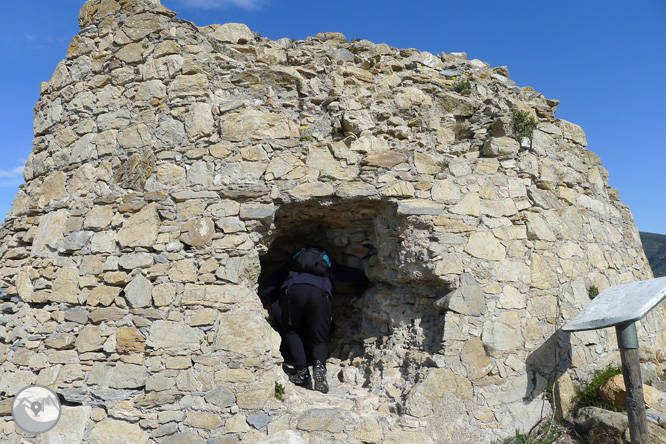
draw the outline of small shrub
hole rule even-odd
[[[608,429],[601,426],[596,426],[592,428],[588,434],[587,439],[589,444],[624,444],[625,441],[621,433],[617,431]]]
[[[299,131],[300,135],[299,140],[301,141],[312,142],[315,140],[310,133],[307,126],[301,126]]]
[[[419,67],[418,66],[417,62],[413,61],[405,65],[405,68],[409,70],[415,70]]]
[[[456,92],[460,93],[465,90],[470,89],[471,89],[471,85],[470,85],[469,81],[465,80],[466,81],[459,82],[455,84],[453,88]]]
[[[599,390],[602,384],[612,377],[622,373],[621,367],[617,367],[610,365],[605,369],[598,369],[594,371],[591,379],[582,386],[576,397],[578,408],[591,406],[601,408],[608,410],[616,411],[615,407],[603,400],[600,395]]]
[[[504,440],[501,444],[550,444],[555,442],[563,433],[563,427],[551,419],[551,420],[534,427],[528,434],[522,434],[517,431],[515,436]]]
[[[520,142],[526,137],[530,140],[532,140],[533,132],[537,125],[537,121],[526,111],[515,110],[513,113],[513,130],[514,138]]]
[[[277,381],[275,381],[275,385],[274,394],[275,398],[281,401],[284,401],[283,396],[285,391],[285,387],[280,383]]]
[[[592,285],[588,290],[588,294],[590,298],[590,299],[594,299],[599,294],[599,290],[597,286]]]
[[[353,37],[355,38],[352,38],[350,42],[353,43],[361,41],[362,40],[358,37]]]

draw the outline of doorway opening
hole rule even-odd
[[[370,287],[381,277],[376,274],[381,260],[378,256],[376,226],[376,219],[387,204],[376,201],[359,201],[351,202],[346,201],[311,201],[285,204],[276,212],[275,229],[270,240],[266,254],[260,257],[261,269],[260,283],[286,263],[290,262],[295,252],[307,245],[316,245],[324,248],[334,262],[363,270],[369,280]],[[331,357],[343,360],[363,355],[363,332],[368,326],[364,326],[363,313],[357,308],[347,305],[353,296],[353,285],[336,281],[332,303],[333,328],[329,338],[329,350]]]
[[[450,291],[450,287],[433,273],[428,249],[430,228],[425,221],[408,219],[397,214],[395,203],[385,201],[328,199],[284,204],[277,210],[273,228],[264,241],[265,253],[260,257],[261,269],[260,282],[292,259],[294,253],[309,244],[322,246],[335,262],[362,269],[368,278],[369,286],[361,300],[351,307],[347,304],[353,295],[353,286],[336,282],[332,306],[332,314],[335,327],[328,339],[330,360],[340,365],[336,371],[340,379],[381,391],[386,382],[400,392],[406,393],[422,365],[429,366],[427,356],[442,353],[444,345],[443,335],[444,317],[434,305],[435,300]]]

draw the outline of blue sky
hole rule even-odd
[[[600,155],[604,166],[609,170],[609,184],[619,190],[622,201],[630,206],[639,230],[666,234],[666,191],[662,181],[666,165],[666,143],[662,134],[666,127],[666,4],[663,0],[626,1],[612,0],[505,1],[483,0],[460,2],[441,1],[339,0],[334,2],[279,0],[162,0],[162,4],[178,13],[179,17],[201,26],[216,23],[241,22],[270,39],[286,37],[300,39],[326,31],[343,32],[349,40],[357,37],[401,48],[413,48],[434,53],[467,52],[469,58],[477,58],[496,66],[506,65],[518,86],[531,86],[549,98],[562,101],[556,116],[580,125],[587,134],[588,148]],[[3,56],[0,80],[0,220],[6,214],[22,180],[21,169],[32,148],[32,109],[38,97],[40,81],[48,81],[58,62],[65,57],[67,45],[78,31],[77,15],[84,0],[3,0],[0,4],[3,25],[0,29],[0,50]]]

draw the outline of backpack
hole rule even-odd
[[[293,256],[293,258],[291,270],[295,272],[307,273],[312,274],[317,276],[328,277],[330,274],[331,261],[328,255],[323,249],[316,247],[304,247]]]

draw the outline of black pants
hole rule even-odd
[[[307,367],[308,358],[325,363],[328,358],[328,348],[326,342],[330,329],[332,319],[330,297],[322,293],[321,288],[307,284],[292,284],[289,289],[286,299],[282,304],[282,319],[284,326],[283,339],[297,369]]]

